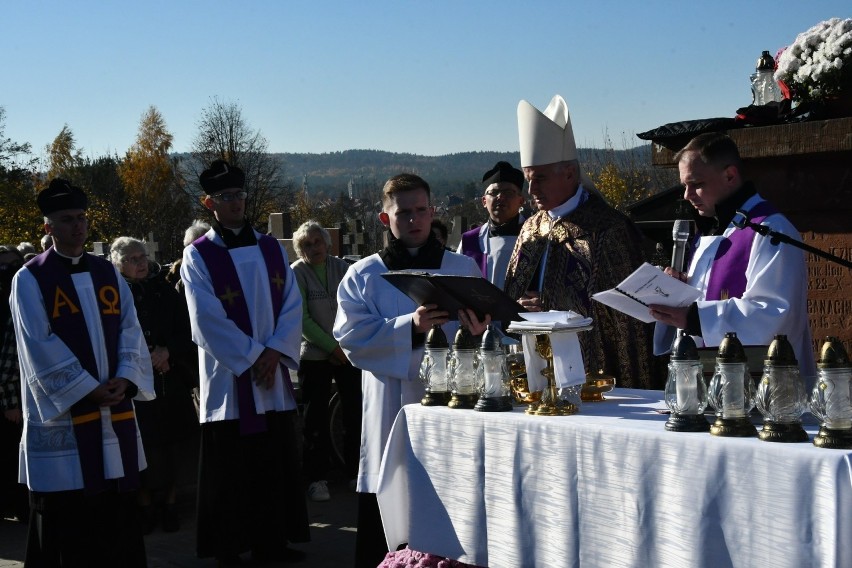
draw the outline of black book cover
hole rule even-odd
[[[381,274],[384,278],[420,305],[429,304],[436,304],[439,309],[447,311],[451,320],[456,320],[458,310],[464,308],[472,308],[481,321],[486,314],[490,314],[493,320],[508,322],[523,319],[517,314],[528,311],[502,290],[481,276],[468,276],[433,274],[421,272],[394,271]]]

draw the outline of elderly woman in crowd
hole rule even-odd
[[[142,472],[142,486],[139,493],[139,501],[145,534],[151,532],[159,520],[165,532],[179,531],[179,519],[175,508],[177,474],[181,465],[180,443],[198,427],[190,397],[193,375],[191,365],[195,364],[195,349],[191,340],[189,318],[184,298],[160,276],[159,265],[149,260],[143,242],[132,237],[120,237],[111,244],[110,254],[112,262],[124,277],[132,291],[139,321],[149,347],[155,376],[156,400],[136,403],[136,412],[149,468]]]
[[[344,260],[329,255],[331,240],[329,233],[317,221],[307,221],[293,233],[293,244],[299,259],[292,264],[303,299],[303,325],[299,377],[302,388],[302,401],[305,405],[304,442],[304,468],[309,481],[308,497],[316,502],[330,499],[326,478],[330,465],[331,442],[330,438],[328,408],[331,391],[331,379],[335,379],[342,406],[344,429],[344,451],[346,475],[352,480],[357,476],[361,423],[361,371],[353,367],[332,335],[332,330],[337,310],[337,288],[348,267]]]

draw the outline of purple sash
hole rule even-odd
[[[83,368],[98,381],[100,376],[81,304],[69,270],[54,249],[50,249],[30,261],[26,265],[37,281],[44,301],[52,332],[60,338],[77,358]],[[111,480],[105,480],[100,406],[84,398],[73,405],[70,410],[83,474],[84,488],[87,493],[96,493],[109,489]],[[92,255],[87,255],[86,260],[100,310],[100,316],[108,359],[108,376],[114,377],[117,369],[118,347],[121,319],[121,302],[115,269],[110,263]],[[125,477],[115,480],[119,491],[133,490],[139,486],[137,435],[132,401],[126,397],[121,403],[110,407],[113,428],[118,439]]]
[[[737,229],[728,237],[723,238],[719,245],[714,258],[705,299],[711,301],[732,298],[741,298],[747,286],[746,272],[753,242],[756,232],[751,228],[747,227],[743,229]],[[760,224],[766,217],[779,212],[768,201],[760,201],[748,213],[751,221]]]
[[[474,259],[479,267],[484,277],[488,279],[487,268],[487,257],[481,249],[479,239],[480,228],[477,228],[462,234],[462,254]]]
[[[221,301],[227,317],[235,323],[239,329],[249,337],[253,336],[250,314],[235,265],[228,249],[214,243],[204,235],[193,243],[204,261],[211,276],[214,292]],[[266,265],[272,301],[273,318],[276,325],[283,303],[283,291],[287,274],[282,250],[276,239],[262,234],[258,239],[258,244]],[[236,379],[240,434],[245,435],[267,431],[265,415],[258,414],[254,401],[251,380],[251,368],[235,378]],[[287,388],[293,393],[288,374],[282,372]]]

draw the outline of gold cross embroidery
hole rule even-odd
[[[226,293],[220,296],[219,297],[221,301],[226,302],[230,305],[233,305],[234,299],[242,294],[238,291],[232,291],[229,285],[226,288]]]
[[[276,285],[276,286],[279,291],[282,289],[284,282],[285,281],[281,278],[280,273],[276,272],[275,277],[271,278],[271,282]]]

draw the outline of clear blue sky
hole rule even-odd
[[[161,111],[173,136],[175,151],[188,151],[202,110],[214,97],[239,104],[249,125],[263,134],[273,152],[325,152],[352,149],[371,149],[432,155],[481,150],[517,151],[516,106],[522,98],[543,109],[556,92],[568,101],[578,146],[602,146],[607,131],[617,148],[640,142],[633,135],[671,121],[735,115],[736,109],[751,102],[748,78],[762,49],[774,53],[821,19],[852,16],[850,0],[773,1],[610,1],[406,1],[251,0],[243,2],[158,0],[132,1],[4,1],[0,26],[0,52],[4,58],[0,105],[6,109],[6,136],[17,142],[29,142],[38,156],[67,123],[87,156],[126,152],[136,138],[140,116],[152,104]]]

